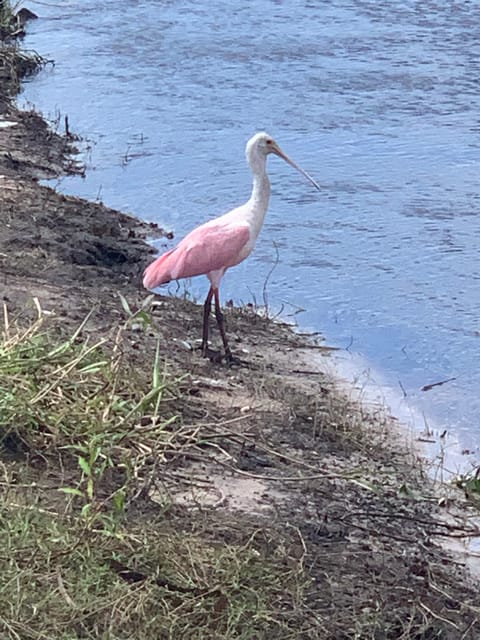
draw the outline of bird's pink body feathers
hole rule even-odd
[[[280,149],[273,139],[264,132],[259,132],[247,142],[246,154],[253,176],[253,187],[250,199],[243,205],[194,229],[173,249],[162,255],[145,269],[143,283],[145,287],[151,289],[170,281],[204,274],[208,276],[214,290],[218,290],[221,278],[226,270],[244,260],[252,251],[263,224],[269,203],[270,185],[266,170],[266,157],[271,153],[278,155],[308,178],[316,188],[321,188]]]
[[[213,286],[217,287],[222,276],[226,269],[237,264],[247,257],[253,248],[249,226],[246,222],[241,223],[233,219],[230,213],[204,224],[191,231],[176,247],[161,256],[145,269],[143,283],[146,288],[151,289],[173,280],[205,274],[209,277]]]

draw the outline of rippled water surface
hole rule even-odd
[[[278,255],[279,261],[268,282],[269,304],[295,316],[301,328],[323,331],[331,343],[358,351],[393,385],[438,423],[458,432],[462,447],[474,447],[479,435],[480,385],[479,260],[480,7],[475,2],[343,0],[267,0],[216,2],[201,0],[83,0],[50,7],[39,5],[40,20],[31,23],[25,45],[56,61],[25,86],[23,97],[53,119],[68,114],[71,128],[91,141],[87,179],[64,179],[60,188],[159,222],[180,237],[193,226],[248,199],[251,179],[244,158],[244,143],[255,130],[265,129],[323,186],[320,194],[277,157],[268,159],[273,189],[269,214],[254,256],[224,277],[223,297],[263,303],[263,284]],[[420,386],[453,377],[457,380],[423,393]],[[192,290],[203,295],[203,281],[196,279]]]

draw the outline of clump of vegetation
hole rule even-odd
[[[457,478],[455,482],[456,486],[463,491],[467,500],[478,509],[480,506],[480,468],[476,468],[472,473],[463,474]]]
[[[2,34],[2,38],[4,32],[11,31],[13,23],[15,22],[15,18],[14,11],[11,4],[8,0],[0,0],[0,27]]]
[[[174,531],[157,517],[107,535],[91,528],[83,529],[76,518],[63,516],[57,511],[45,510],[38,504],[18,505],[11,499],[1,501],[0,518],[2,571],[0,575],[0,626],[3,638],[31,640],[41,638],[95,639],[132,638],[139,640],[229,638],[249,640],[255,637],[267,639],[269,630],[287,638],[290,618],[295,618],[295,605],[304,578],[301,565],[288,566],[281,547],[272,540],[269,555],[258,553],[254,539],[245,545],[227,544],[217,546],[197,535]]]
[[[149,383],[124,361],[121,346],[123,326],[119,326],[112,349],[104,349],[106,338],[91,343],[87,335],[82,334],[86,321],[67,339],[54,329],[44,330],[41,309],[39,319],[24,330],[11,326],[5,311],[5,328],[0,346],[0,411],[2,418],[0,441],[9,452],[31,455],[35,452],[47,458],[53,454],[69,472],[70,486],[62,487],[64,492],[84,500],[84,515],[91,510],[101,496],[103,508],[105,488],[102,484],[108,475],[110,491],[119,504],[120,497],[132,493],[140,481],[146,482],[146,470],[150,464],[162,462],[181,436],[181,429],[171,431],[178,419],[170,407],[164,410],[165,400],[174,394],[175,380],[169,380],[162,374],[157,350]],[[78,463],[79,478],[72,471],[72,464]]]
[[[0,44],[0,81],[4,88],[4,93],[11,96],[19,91],[21,79],[38,71],[47,62],[36,52],[19,51],[14,39],[25,34],[24,27],[25,21],[36,16],[26,9],[18,10],[18,3],[14,5],[7,0],[0,0]]]
[[[24,35],[23,27],[27,21],[38,17],[31,11],[24,7],[20,8],[21,1],[13,4],[8,0],[0,0],[0,36],[2,40],[16,37]]]
[[[124,360],[122,347],[128,323],[119,326],[111,338],[91,341],[83,323],[67,338],[56,326],[46,327],[40,307],[38,319],[25,328],[15,325],[4,310],[4,326],[0,341],[0,449],[2,453],[0,491],[0,536],[2,540],[0,583],[0,627],[2,638],[31,640],[41,638],[133,638],[140,640],[176,638],[260,638],[276,632],[283,638],[295,625],[297,603],[306,580],[301,559],[288,556],[283,541],[247,534],[241,529],[220,545],[216,536],[204,526],[191,527],[190,519],[178,519],[166,496],[161,507],[143,498],[154,475],[168,466],[169,455],[191,445],[192,436],[175,412],[179,381],[163,373],[158,351],[152,355],[151,371],[147,377]]]

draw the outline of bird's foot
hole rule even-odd
[[[208,347],[202,347],[202,356],[209,359],[212,363],[220,364],[222,361],[223,356],[221,352],[212,349],[207,346]]]
[[[224,356],[220,351],[214,350],[207,346],[202,346],[202,356],[209,359],[212,363],[217,364],[221,364],[224,359],[226,366],[248,366],[247,362],[232,354],[230,350],[227,350]]]
[[[225,360],[227,365],[230,366],[238,366],[247,365],[246,361],[243,360],[238,357],[233,355],[229,350],[225,354]]]

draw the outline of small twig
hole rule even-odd
[[[397,541],[398,542],[406,543],[410,545],[414,543],[418,542],[417,538],[410,538],[403,536],[394,534],[390,532],[385,532],[378,528],[373,529],[359,524],[354,522],[349,522],[349,525],[372,536],[379,538],[385,538]]]
[[[212,483],[210,480],[191,474],[184,473],[176,471],[175,472],[171,471],[167,471],[162,473],[163,476],[168,479],[171,478],[177,478],[180,480],[186,481],[190,484],[195,485],[195,484],[202,485],[202,484],[210,486]]]
[[[269,476],[260,474],[256,474],[241,470],[219,460],[213,459],[213,461],[227,468],[231,471],[250,478],[262,480],[268,482],[268,481],[283,482],[307,482],[315,480],[329,480],[338,479],[352,482],[355,484],[359,484],[364,488],[368,488],[355,478],[346,476],[339,474],[316,474],[309,476]]]
[[[228,459],[232,460],[236,459],[223,448],[215,443],[206,441],[202,441],[201,443],[195,443],[195,447],[199,447],[200,445],[204,446],[208,446],[214,449],[215,449],[225,456]],[[204,449],[200,449],[201,453]]]
[[[263,286],[263,290],[262,290],[265,313],[266,318],[270,317],[269,316],[268,295],[267,288],[270,278],[275,270],[279,263],[279,252],[277,243],[274,240],[273,245],[276,253],[275,260],[266,277]]]
[[[184,425],[183,428],[186,429],[190,428],[191,429],[199,429],[207,427],[215,428],[236,423],[252,417],[254,414],[250,413],[246,413],[239,416],[218,422],[210,422],[200,423],[193,425]]]
[[[421,607],[426,611],[434,618],[443,622],[451,626],[457,630],[459,630],[459,628],[455,623],[450,620],[439,615],[434,612],[422,602],[420,601],[419,603],[420,607]]]
[[[407,392],[404,387],[401,381],[402,380],[398,380],[398,383],[402,391],[404,399],[405,397],[406,399],[408,395]]]
[[[449,382],[457,380],[456,379],[456,377],[452,377],[447,379],[433,383],[429,384],[427,384],[421,387],[421,391],[425,392],[430,390],[434,388],[434,387],[441,386]]]
[[[57,581],[60,593],[64,598],[68,605],[75,609],[77,608],[74,602],[68,593],[63,582],[59,567],[58,569],[57,567]]]
[[[460,640],[465,640],[469,634],[470,632],[477,623],[478,621],[478,619],[473,619],[465,630]]]
[[[22,504],[13,502],[9,502],[5,505],[8,507],[11,507],[15,509],[30,511],[54,517],[54,518],[58,518],[59,514],[57,512],[48,510],[35,506],[37,505]]]
[[[289,524],[291,523],[286,523],[286,526],[294,529],[298,536],[303,550],[302,556],[299,558],[299,562],[300,568],[302,571],[304,567],[304,560],[307,555],[307,547],[303,536],[299,527]]]
[[[438,586],[432,578],[430,571],[429,573],[429,584],[431,588],[439,593],[444,597],[455,602],[460,605],[463,606],[479,615],[480,613],[480,607],[475,607],[455,597],[451,594],[446,592]]]
[[[325,373],[323,371],[307,370],[294,369],[293,371],[292,369],[292,373],[302,375],[323,375],[324,377]]]
[[[368,513],[364,512],[349,512],[347,517],[364,517],[368,516],[368,517],[394,519],[401,519],[415,522],[415,524],[423,524],[429,526],[435,526],[442,527],[450,531],[460,531],[467,535],[467,531],[464,527],[457,525],[431,520],[420,519],[414,515],[410,516],[404,514],[392,513],[385,513],[369,511]],[[480,528],[470,529],[468,533],[472,537],[480,534]]]

